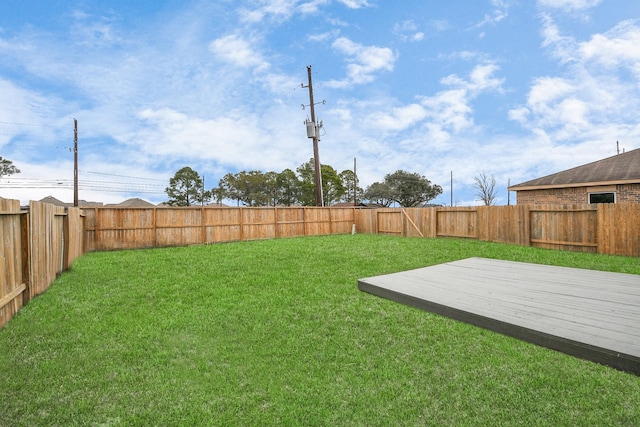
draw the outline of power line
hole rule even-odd
[[[108,173],[99,172],[87,171],[80,170],[80,172],[92,174],[103,175],[121,177],[126,178],[139,179],[144,180],[157,181],[166,182],[166,180],[164,180],[153,178],[138,177],[123,175]]]
[[[152,184],[111,181],[102,181],[80,180],[78,184],[79,188],[86,190],[102,191],[125,192],[133,192],[155,194],[164,194],[165,188]],[[74,188],[74,180],[70,179],[41,179],[12,177],[10,178],[5,178],[5,182],[0,184],[0,188],[15,189],[21,189],[70,188]]]
[[[132,188],[130,187],[103,186],[87,185],[80,183],[78,187],[80,190],[87,191],[110,192],[145,194],[165,194],[165,192],[158,189]],[[2,185],[0,188],[5,189],[19,189],[23,190],[30,189],[73,189],[74,187],[73,183],[68,183],[66,184],[24,185]]]
[[[40,127],[46,127],[58,129],[65,129],[65,128],[61,126],[47,125],[45,124],[27,123],[14,122],[0,121],[0,124],[6,125],[19,126]]]

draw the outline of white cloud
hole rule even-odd
[[[490,63],[482,64],[475,67],[470,74],[470,84],[467,86],[474,91],[483,91],[491,89],[500,90],[504,80],[503,78],[496,78],[492,75],[500,69],[496,64]]]
[[[325,5],[329,3],[329,0],[314,0],[301,4],[297,6],[300,13],[305,14],[310,14],[319,12],[320,7]]]
[[[375,111],[368,115],[365,122],[367,127],[383,133],[398,135],[403,132],[404,138],[400,144],[407,150],[416,150],[422,153],[426,140],[431,150],[441,151],[450,149],[454,136],[456,140],[470,132],[474,132],[474,122],[472,101],[482,93],[501,91],[502,79],[495,78],[494,73],[499,69],[496,65],[483,63],[474,67],[466,78],[455,75],[451,75],[442,79],[440,84],[451,87],[430,96],[419,97],[419,103],[412,103],[404,106],[388,108],[392,101],[383,102],[378,105],[367,107]]]
[[[440,19],[442,20],[430,20],[429,22],[429,26],[434,30],[437,32],[443,32],[448,30],[452,28],[451,22],[450,24],[449,21]]]
[[[579,44],[577,48],[579,54],[584,61],[593,61],[608,68],[612,68],[621,66],[631,69],[636,72],[640,71],[640,28],[636,25],[635,21],[624,21],[606,33],[593,35],[590,40]]]
[[[592,92],[584,87],[579,87],[571,80],[560,78],[545,77],[538,79],[528,94],[526,107],[515,108],[509,112],[509,117],[535,132],[540,132],[553,135],[553,139],[558,142],[575,140],[592,126],[591,122],[594,118],[594,106],[592,102]]]
[[[542,33],[543,39],[542,46],[551,49],[551,55],[559,59],[561,64],[572,62],[577,60],[576,55],[576,41],[571,37],[562,35],[559,29],[552,19],[549,15],[542,15]]]
[[[493,75],[499,68],[495,63],[484,63],[476,66],[472,69],[467,80],[454,74],[441,79],[441,83],[447,85],[460,87],[470,91],[472,94],[476,94],[482,91],[489,90],[496,90],[500,91],[503,83],[504,79],[492,77]]]
[[[267,17],[273,17],[277,19],[287,19],[294,13],[296,5],[299,0],[260,0],[255,2],[257,5],[249,9],[244,7],[239,9],[240,19],[242,22],[249,23],[256,23],[260,22]]]
[[[357,9],[371,6],[368,0],[336,0],[340,3],[351,9]]]
[[[369,119],[372,126],[387,131],[399,131],[407,128],[422,120],[427,116],[427,112],[423,106],[418,104],[411,104],[406,106],[393,109],[390,113],[384,112],[374,113]]]
[[[471,115],[472,109],[470,105],[469,92],[465,89],[454,89],[443,91],[431,97],[424,97],[421,102],[424,107],[428,110],[428,116],[431,123],[439,128],[447,130],[454,133],[459,132],[470,127],[473,123],[473,119]]]
[[[347,79],[340,81],[331,81],[326,84],[333,88],[341,87],[345,87],[351,84],[363,84],[372,82],[375,79],[374,74],[382,71],[392,71],[397,55],[390,48],[374,46],[366,46],[356,43],[345,37],[340,37],[333,42],[332,47],[337,51],[347,56]]]
[[[576,89],[574,85],[569,80],[558,77],[545,77],[538,79],[530,91],[526,101],[531,107],[534,112],[539,113],[550,104],[556,102],[556,100],[564,98],[566,96],[574,94]]]
[[[471,27],[475,29],[481,28],[488,25],[493,25],[497,24],[507,18],[509,14],[508,13],[509,4],[503,0],[492,0],[491,3],[495,9],[490,13],[485,14],[483,20],[477,24]],[[483,32],[480,37],[484,36]]]
[[[611,138],[630,133],[624,122],[634,119],[634,112],[640,108],[638,98],[640,94],[640,28],[632,21],[624,21],[605,33],[593,35],[587,42],[578,42],[572,37],[560,35],[559,30],[547,15],[543,21],[545,39],[544,45],[549,48],[552,56],[565,66],[564,75],[539,77],[534,82],[529,91],[525,105],[518,106],[509,111],[509,117],[535,132],[549,134],[553,141],[571,143],[594,138],[604,128],[611,130]],[[624,69],[631,71],[632,79],[622,73]]]
[[[538,0],[538,5],[543,7],[557,9],[561,9],[567,11],[575,11],[588,9],[596,6],[600,4],[603,0]]]
[[[485,14],[484,19],[472,28],[479,28],[483,27],[487,25],[493,25],[498,23],[508,17],[508,12],[501,10],[496,10],[489,14]]]
[[[209,48],[212,52],[226,61],[240,67],[253,67],[259,70],[263,70],[269,67],[269,63],[257,52],[251,47],[251,43],[237,35],[231,34],[212,41]]]
[[[340,33],[340,30],[336,29],[333,30],[321,33],[308,35],[307,38],[310,41],[319,42],[323,42],[332,39],[337,38]]]
[[[241,169],[262,169],[277,170],[292,166],[292,159],[280,157],[282,150],[289,150],[303,138],[304,130],[301,119],[299,124],[293,122],[283,126],[281,117],[277,117],[286,107],[276,105],[270,110],[264,111],[260,116],[240,111],[230,111],[216,117],[207,119],[191,116],[169,108],[142,110],[137,117],[145,124],[144,131],[135,136],[136,143],[147,156],[153,157],[155,162],[187,157],[198,162],[209,162],[228,167],[232,166]]]
[[[255,120],[250,117],[224,116],[213,119],[201,119],[190,117],[183,113],[167,108],[157,110],[148,109],[141,112],[138,117],[150,126],[148,133],[140,139],[141,148],[146,151],[155,155],[168,157],[179,156],[186,152],[195,157],[214,160],[229,164],[239,161],[246,165],[242,160],[250,150],[251,144],[259,138],[259,132],[254,125]]]
[[[425,36],[424,32],[418,31],[418,27],[413,20],[407,20],[395,24],[393,28],[393,32],[403,41],[410,41],[414,42],[423,40]]]
[[[75,20],[70,27],[77,44],[84,46],[106,46],[121,43],[123,40],[118,30],[113,24],[119,19],[114,16],[104,16],[96,17],[79,10],[75,10],[72,14]]]

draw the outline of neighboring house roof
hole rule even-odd
[[[109,204],[105,206],[112,207],[154,207],[155,205],[142,199],[138,198],[131,198],[117,204]]]
[[[68,207],[74,207],[73,203],[67,203],[63,202],[56,198],[52,196],[48,196],[38,201],[45,203],[52,204],[57,206]],[[78,200],[78,207],[92,207],[101,206],[104,204],[101,202],[90,202],[83,200]]]
[[[509,190],[514,191],[553,188],[575,187],[640,183],[640,149],[635,149],[630,151],[584,165],[539,178],[515,185],[509,187]]]
[[[69,206],[67,204],[52,196],[48,196],[38,201],[43,203],[54,204],[52,205],[67,207],[65,206]]]

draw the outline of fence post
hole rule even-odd
[[[203,205],[200,209],[201,221],[201,244],[206,244],[206,235],[205,218],[205,214],[204,207]]]
[[[65,210],[66,213],[63,217],[63,228],[62,232],[63,234],[62,241],[63,239],[62,248],[63,253],[62,256],[63,259],[62,264],[62,271],[69,269],[70,265],[70,249],[72,245],[70,243],[70,227],[69,210],[67,207]]]
[[[151,247],[157,247],[157,208],[154,207],[153,210],[152,222],[153,232],[153,246]]]
[[[328,206],[329,214],[329,233],[330,235],[333,234],[333,228],[334,230],[333,221],[333,208],[329,207]]]
[[[239,215],[239,219],[240,237],[240,241],[244,241],[244,211],[242,207],[238,207]]]
[[[96,207],[94,207],[94,240],[95,250],[99,250],[103,249],[100,245],[100,231],[99,233],[100,225],[100,217],[99,212],[102,212]]]
[[[304,236],[306,236],[308,234],[307,229],[307,217],[306,212],[307,208],[305,207],[303,207],[303,218],[304,232]]]
[[[531,212],[530,205],[526,204],[524,207],[522,214],[522,218],[523,242],[524,246],[531,246]]]
[[[21,242],[22,274],[22,281],[26,284],[26,288],[23,292],[23,305],[27,303],[30,299],[31,293],[31,276],[32,278],[31,248],[30,213],[28,213],[20,216],[21,226]]]

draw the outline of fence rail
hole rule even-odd
[[[39,202],[31,202],[28,210],[20,210],[19,201],[0,199],[0,256],[4,261],[4,268],[0,273],[0,328],[4,325],[25,303],[48,288],[58,274],[70,267],[72,262],[84,252],[202,244],[223,242],[333,234],[349,234],[354,226],[358,233],[434,238],[453,237],[474,239],[526,246],[606,254],[640,257],[640,204],[613,204],[558,206],[531,206],[525,205],[490,207],[376,209],[292,207],[264,208],[217,208],[209,207],[187,208],[63,208]]]

